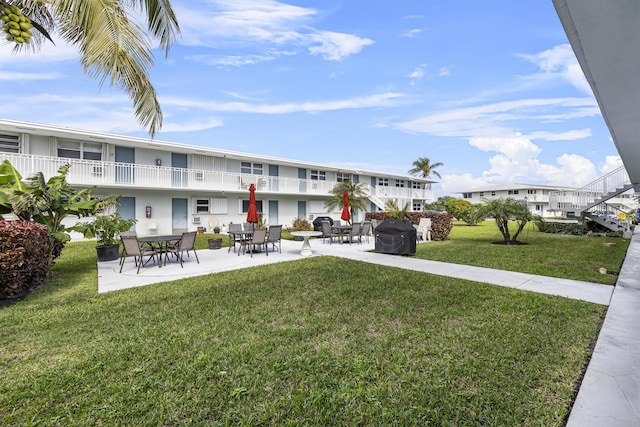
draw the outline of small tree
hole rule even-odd
[[[498,227],[504,238],[503,244],[518,244],[518,237],[528,222],[534,219],[535,216],[530,212],[525,202],[520,200],[516,200],[512,198],[499,198],[497,199],[485,200],[488,215],[493,216]],[[517,227],[513,235],[509,228],[509,221],[514,221]]]
[[[463,210],[470,207],[472,204],[468,201],[463,199],[453,198],[448,198],[444,204],[444,207],[447,212],[453,215],[456,219],[460,219],[460,215]]]
[[[487,217],[487,207],[483,204],[470,204],[469,206],[461,208],[456,216],[460,220],[471,226],[475,226],[482,221]]]
[[[344,197],[343,197],[345,190],[348,194],[348,202],[351,218],[359,211],[366,211],[366,204],[367,196],[365,192],[363,183],[356,183],[349,181],[342,181],[337,184],[331,189],[330,193],[332,196],[329,200],[325,202],[324,206],[327,211],[335,210],[336,208],[343,209],[344,205]]]

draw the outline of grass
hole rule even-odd
[[[416,256],[418,258],[541,275],[615,285],[630,239],[596,237],[580,237],[538,232],[533,224],[529,224],[518,240],[528,244],[520,246],[509,246],[493,244],[504,239],[493,221],[486,221],[477,226],[469,226],[461,222],[455,222],[448,240],[417,245]],[[600,274],[599,268],[606,268],[609,274]],[[603,243],[613,243],[613,246],[604,246]]]
[[[565,420],[606,307],[584,302],[329,257],[319,257],[182,280],[98,295],[93,242],[69,244],[56,264],[51,282],[18,304],[0,310],[0,366],[0,425],[12,426],[201,425],[316,425],[561,426]],[[206,234],[197,240],[206,246]]]

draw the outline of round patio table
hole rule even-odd
[[[303,242],[302,249],[300,254],[304,257],[308,257],[312,255],[312,252],[309,240],[309,237],[314,237],[321,236],[323,232],[317,231],[295,231],[290,233],[290,234],[294,236],[303,237]]]

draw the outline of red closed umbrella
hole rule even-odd
[[[344,190],[343,197],[343,203],[344,205],[341,216],[341,219],[346,221],[350,221],[351,218],[349,210],[348,199],[348,192]]]
[[[259,222],[259,218],[256,205],[255,191],[256,189],[254,185],[255,184],[251,184],[249,188],[249,204],[246,222],[255,224]]]

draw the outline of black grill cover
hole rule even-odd
[[[315,218],[313,222],[314,230],[315,231],[322,231],[322,221],[328,221],[333,226],[334,222],[332,218],[327,216],[320,216]]]
[[[406,255],[414,255],[416,251],[417,230],[410,221],[404,220],[388,219],[379,223],[375,230],[375,250],[382,253]]]

